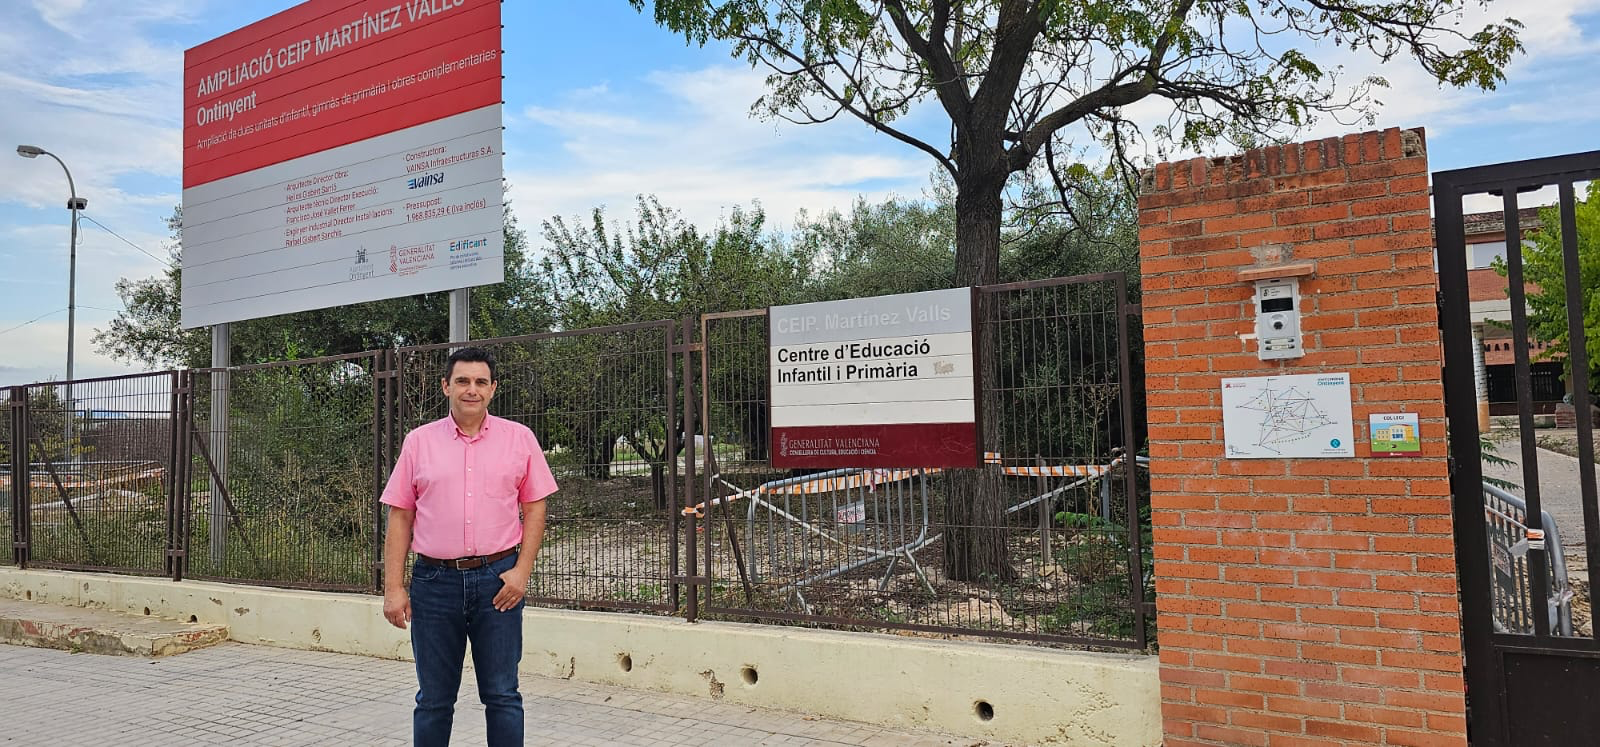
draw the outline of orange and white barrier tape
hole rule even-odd
[[[1120,458],[1114,459],[1107,465],[1015,465],[1005,466],[1001,454],[997,452],[985,452],[985,464],[1001,465],[1001,473],[1012,476],[1055,477],[1102,477],[1120,463]]]
[[[134,473],[95,479],[71,478],[63,478],[60,482],[62,489],[102,488],[135,481],[160,478],[164,473],[164,468],[156,468]],[[57,485],[51,477],[34,472],[28,484],[35,488],[54,489]],[[11,482],[10,476],[0,476],[0,486],[10,486]]]

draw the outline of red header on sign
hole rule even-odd
[[[905,467],[946,468],[974,468],[980,466],[976,423],[954,423],[870,425],[780,426],[771,428],[771,463],[774,468]]]
[[[486,0],[313,0],[187,51],[184,78],[184,184],[186,188],[501,102],[500,1]]]

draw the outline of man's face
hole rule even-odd
[[[454,365],[449,377],[442,382],[444,393],[449,400],[452,413],[458,416],[474,418],[485,414],[488,404],[494,395],[498,383],[491,380],[491,372],[487,363],[481,362],[458,361]]]

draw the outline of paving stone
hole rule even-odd
[[[290,747],[333,744],[409,745],[415,678],[411,663],[335,654],[225,643],[174,657],[147,659],[0,645],[0,741],[0,745],[114,744],[123,745],[238,745]],[[556,679],[522,677],[528,745],[638,745],[642,747],[689,745],[898,745],[970,747],[999,744],[926,732],[900,731],[788,713]],[[471,674],[463,678],[455,721],[455,744],[481,744],[484,740],[484,715]]]

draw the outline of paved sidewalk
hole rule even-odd
[[[106,656],[0,645],[0,745],[114,744],[123,747],[143,745],[408,745],[414,680],[412,663],[229,643],[164,659]],[[522,682],[529,745],[910,745],[917,747],[991,745],[996,743],[960,737],[897,731],[717,702],[524,675]],[[483,711],[469,670],[458,701],[454,745],[484,744]]]

